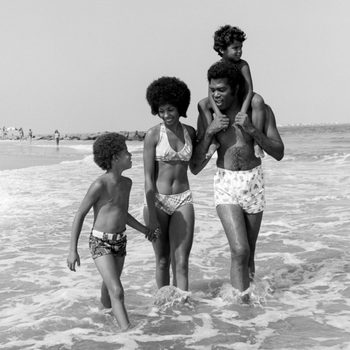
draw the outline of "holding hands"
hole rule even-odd
[[[159,227],[157,227],[153,229],[148,228],[146,234],[145,232],[145,237],[151,242],[155,242],[161,233],[161,231]]]

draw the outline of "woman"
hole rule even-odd
[[[144,219],[150,229],[161,228],[161,233],[156,242],[153,243],[156,259],[156,281],[159,288],[170,284],[170,262],[172,266],[173,278],[173,285],[183,290],[188,291],[188,270],[189,256],[192,245],[194,226],[194,212],[192,196],[187,175],[187,171],[192,154],[195,137],[195,131],[193,127],[180,123],[180,116],[185,117],[190,101],[190,91],[184,82],[176,78],[168,77],[161,77],[150,84],[147,90],[146,97],[153,115],[158,115],[163,122],[151,128],[145,135],[144,144],[145,193],[147,205],[144,211]]]

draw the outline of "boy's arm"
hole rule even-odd
[[[245,82],[245,88],[246,94],[245,94],[243,103],[241,108],[241,112],[246,113],[251,105],[251,101],[253,96],[253,83],[248,63],[245,60],[241,68],[241,72],[244,78]]]
[[[148,232],[149,231],[148,228],[141,223],[129,213],[128,213],[127,217],[127,221],[126,224],[131,227],[140,232],[146,235]]]
[[[87,214],[98,199],[101,187],[100,183],[94,182],[90,187],[79,207],[74,219],[71,233],[69,253],[68,255],[67,262],[68,267],[73,271],[75,271],[75,264],[77,263],[78,266],[80,266],[80,260],[77,248],[79,238],[84,220]]]
[[[129,213],[128,212],[127,219],[127,225],[144,234],[148,240],[152,241],[156,240],[157,236],[157,232],[154,232],[157,230],[151,230],[147,227],[141,223]]]

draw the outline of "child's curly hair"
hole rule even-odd
[[[240,28],[231,26],[229,25],[225,25],[221,27],[214,33],[214,44],[213,49],[217,52],[219,56],[223,57],[222,51],[225,51],[228,46],[232,44],[235,40],[242,42],[246,40],[246,35]]]
[[[172,105],[177,108],[177,109],[181,117],[187,117],[186,113],[190,102],[190,91],[186,84],[178,78],[174,77],[161,77],[150,84],[147,89],[146,94],[146,98],[151,108],[151,112],[153,115],[157,115],[159,111],[159,107],[163,105],[168,104]]]
[[[237,92],[238,101],[242,102],[244,95],[244,88],[245,84],[243,76],[236,68],[236,67],[233,63],[220,60],[212,65],[208,70],[207,75],[208,82],[210,83],[211,79],[227,79],[227,82],[231,89],[233,93]]]
[[[118,155],[118,153],[126,149],[126,139],[123,135],[113,132],[109,133],[106,133],[98,137],[95,141],[93,145],[93,150],[94,160],[97,165],[104,170],[110,170],[112,161],[114,155]]]

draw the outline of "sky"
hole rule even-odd
[[[146,130],[160,121],[157,116],[152,115],[145,98],[146,87],[154,80],[162,76],[175,76],[186,82],[191,91],[191,102],[186,123],[196,127],[198,101],[207,95],[206,73],[209,67],[220,58],[213,49],[213,34],[220,26],[228,24],[240,27],[247,35],[242,56],[250,65],[254,88],[274,110],[278,125],[320,123],[349,123],[347,104],[350,76],[349,22],[350,3],[346,0],[113,0],[0,0],[0,126],[23,127],[26,134],[30,127],[34,133],[48,133],[58,129],[61,133]]]

